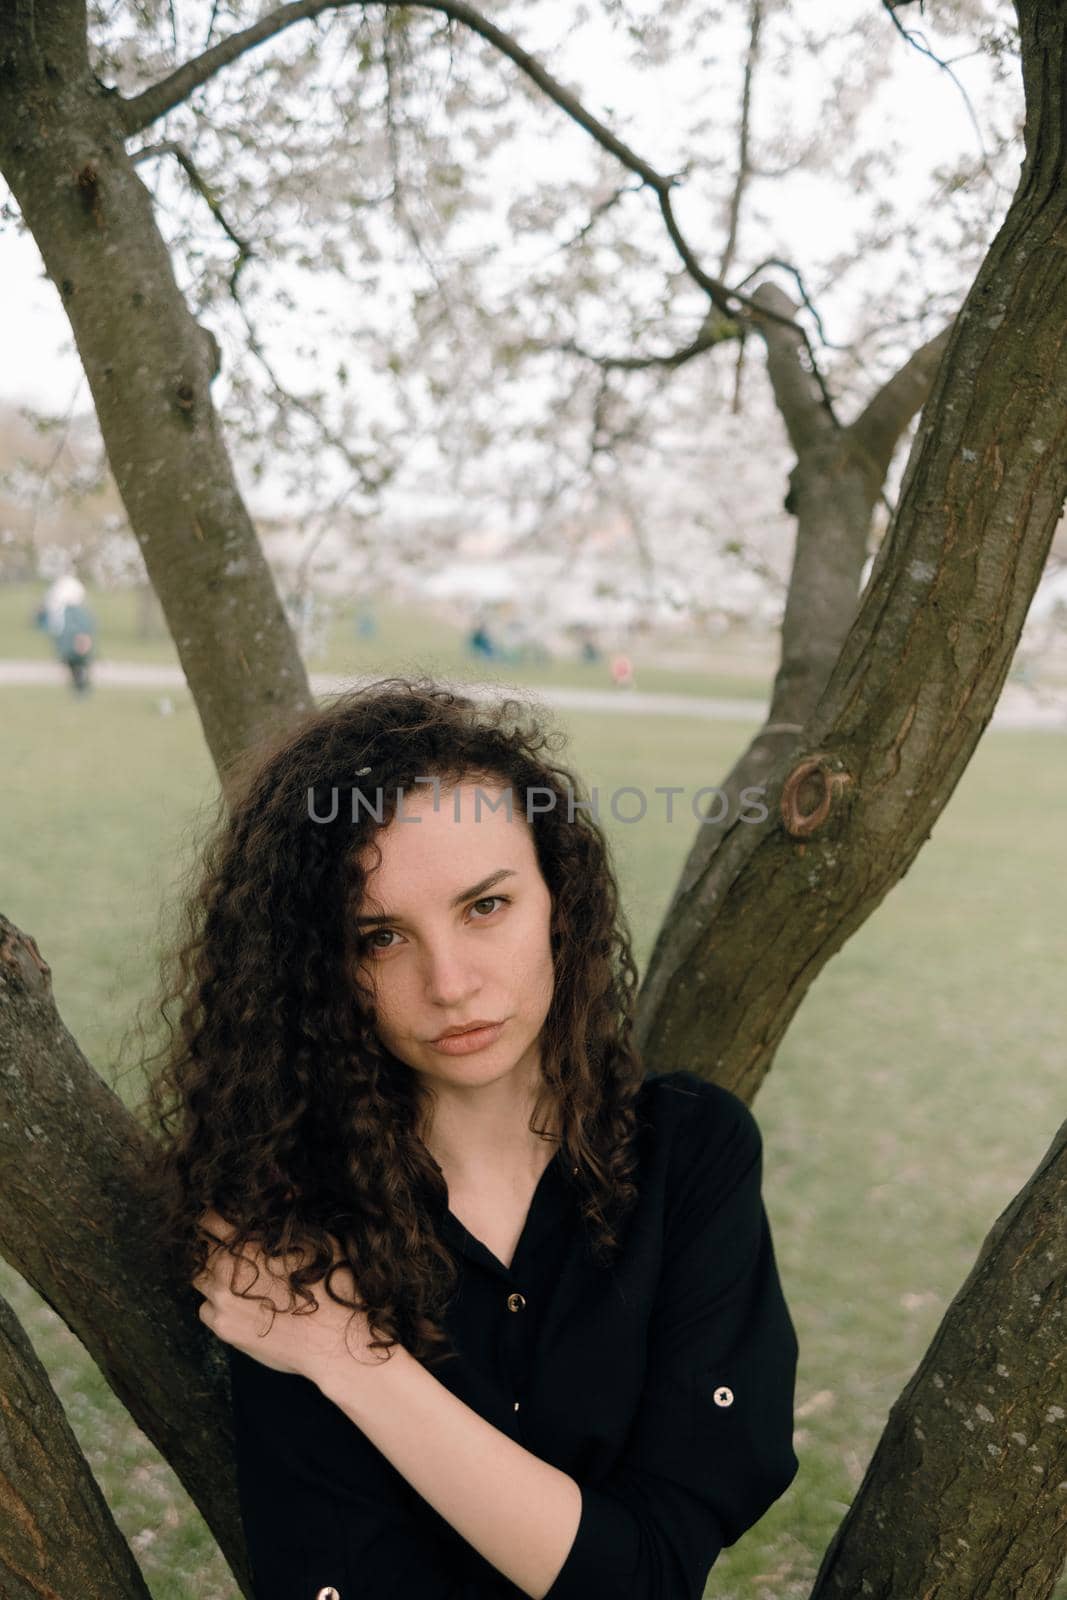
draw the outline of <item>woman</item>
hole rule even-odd
[[[428,680],[385,679],[309,715],[227,777],[231,807],[209,848],[168,989],[181,1014],[150,1096],[161,1138],[156,1177],[174,1271],[204,1296],[198,1315],[225,1347],[230,1370],[240,1503],[258,1600],[504,1600],[698,1600],[716,1556],[756,1522],[795,1478],[792,1419],[797,1340],[783,1296],[761,1192],[761,1136],[740,1098],[684,1069],[647,1078],[631,1041],[637,975],[607,843],[571,773],[549,759],[558,742],[510,700],[487,708]]]

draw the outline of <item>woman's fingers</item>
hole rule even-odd
[[[220,1243],[225,1243],[237,1231],[234,1227],[225,1221],[217,1211],[210,1209],[201,1214],[199,1221],[200,1230]]]

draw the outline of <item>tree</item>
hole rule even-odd
[[[389,516],[386,561],[449,548],[448,508],[435,517],[426,500],[446,496],[466,520],[504,522],[516,547],[567,555],[568,527],[622,511],[632,527],[633,556],[603,575],[635,596],[658,588],[680,609],[717,607],[720,563],[748,565],[783,593],[791,517],[776,503],[789,452],[743,317],[725,317],[676,249],[639,171],[621,167],[607,127],[603,144],[513,68],[502,95],[499,52],[478,34],[430,8],[329,9],[234,59],[127,142],[137,171],[149,188],[184,295],[221,349],[221,369],[211,391],[244,474],[283,482],[291,518],[348,525],[355,587],[373,545],[359,530],[384,495],[420,492],[417,543]],[[812,22],[789,0],[732,0],[715,20],[693,0],[655,16],[617,0],[603,8],[631,44],[635,90],[655,93],[661,65],[714,43],[715,57],[745,61],[741,85],[710,57],[695,110],[655,135],[662,172],[685,171],[672,194],[683,234],[721,232],[720,283],[788,274],[836,409],[858,409],[954,315],[1004,198],[1002,146],[1014,136],[1014,80],[1005,107],[981,105],[984,125],[1011,110],[991,149],[933,172],[917,220],[893,203],[888,183],[901,159],[885,126],[860,114],[884,83],[892,31],[876,7]],[[218,10],[193,0],[180,17],[159,4],[102,11],[90,31],[91,65],[99,80],[147,89],[219,28]],[[795,263],[782,258],[782,238],[760,213],[800,176],[824,187],[831,208],[847,198],[848,229],[821,227]],[[960,11],[966,39],[1011,53],[1002,0],[938,0],[940,22]],[[848,345],[828,343],[818,311],[822,294],[852,286],[859,300]],[[278,310],[299,329],[300,351],[274,352]],[[731,473],[709,471],[709,450],[732,453]],[[505,165],[513,137],[521,137],[522,162]],[[541,158],[555,143],[567,164]],[[722,159],[733,142],[735,173]]]
[[[711,302],[703,342],[757,330],[798,458],[792,494],[801,521],[772,722],[729,779],[759,771],[773,805],[767,826],[701,830],[646,976],[639,1029],[649,1067],[678,1053],[751,1100],[812,978],[907,870],[960,777],[992,713],[1067,494],[1066,286],[1059,270],[1067,213],[1063,168],[1067,0],[1017,0],[1026,105],[1025,160],[1015,197],[957,317],[905,363],[847,429],[837,422],[809,341],[778,290],[738,291],[701,267],[676,220],[673,178],[648,165],[499,26],[458,0],[425,6],[469,30],[515,66],[650,189],[686,271]],[[73,0],[35,0],[0,19],[0,165],[60,292],[85,366],[113,471],[182,659],[223,784],[228,759],[279,714],[309,702],[303,669],[234,480],[210,399],[218,349],[187,309],[125,141],[263,40],[339,6],[304,0],[282,7],[129,98],[91,74],[83,12]],[[1067,1550],[1062,1522],[1048,1534],[1065,1452],[1041,1421],[1052,1403],[1066,1245],[1062,1228],[1065,1127],[1026,1188],[991,1231],[974,1271],[947,1313],[927,1359],[898,1402],[858,1497],[825,1559],[815,1592],[914,1593],[1050,1593]],[[3,1253],[82,1339],[133,1416],[176,1468],[243,1582],[248,1583],[229,1468],[223,1373],[188,1305],[162,1298],[136,1193],[144,1136],[88,1065],[54,1011],[46,967],[32,940],[4,922],[0,950],[0,1147],[4,1160]],[[0,1321],[5,1367],[46,1408],[54,1480],[45,1489],[2,1441],[9,1492],[0,1498],[1,1557],[16,1593],[32,1593],[55,1543],[47,1519],[56,1488],[90,1506],[89,1470],[67,1438],[17,1327]],[[87,1509],[69,1581],[81,1593],[142,1593],[98,1502]],[[926,399],[896,510],[856,610],[869,519],[894,445]],[[992,1392],[1033,1447],[1005,1458],[963,1448],[954,1430],[961,1408]],[[826,597],[825,635],[803,627],[804,609]],[[69,1261],[88,1261],[110,1304],[71,1272]],[[272,640],[255,673],[247,666],[257,628]],[[787,926],[772,963],[751,959]],[[955,1538],[955,1507],[968,1515],[968,1539]]]

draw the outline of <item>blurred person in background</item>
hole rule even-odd
[[[632,661],[627,655],[621,653],[614,656],[611,661],[610,667],[612,679],[616,686],[621,689],[634,687],[634,671]]]
[[[85,587],[74,575],[66,574],[56,579],[50,587],[35,617],[35,623],[49,634],[58,657],[70,671],[73,692],[81,697],[92,689],[88,670],[94,654],[97,628],[95,621],[85,602]]]

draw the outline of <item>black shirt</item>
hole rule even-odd
[[[460,1282],[443,1322],[460,1357],[433,1369],[438,1380],[497,1428],[577,1481],[583,1494],[581,1518],[572,1548],[544,1600],[700,1600],[711,1565],[786,1491],[799,1469],[792,1442],[797,1339],[781,1287],[761,1189],[762,1139],[754,1115],[738,1096],[685,1070],[645,1078],[638,1103],[638,1202],[623,1222],[623,1250],[604,1267],[592,1260],[562,1147],[541,1175],[509,1269],[442,1204],[434,1223],[455,1254]],[[310,1379],[273,1370],[228,1346],[241,1511],[258,1600],[314,1600],[330,1584],[343,1600],[517,1600],[523,1594],[450,1526]]]

